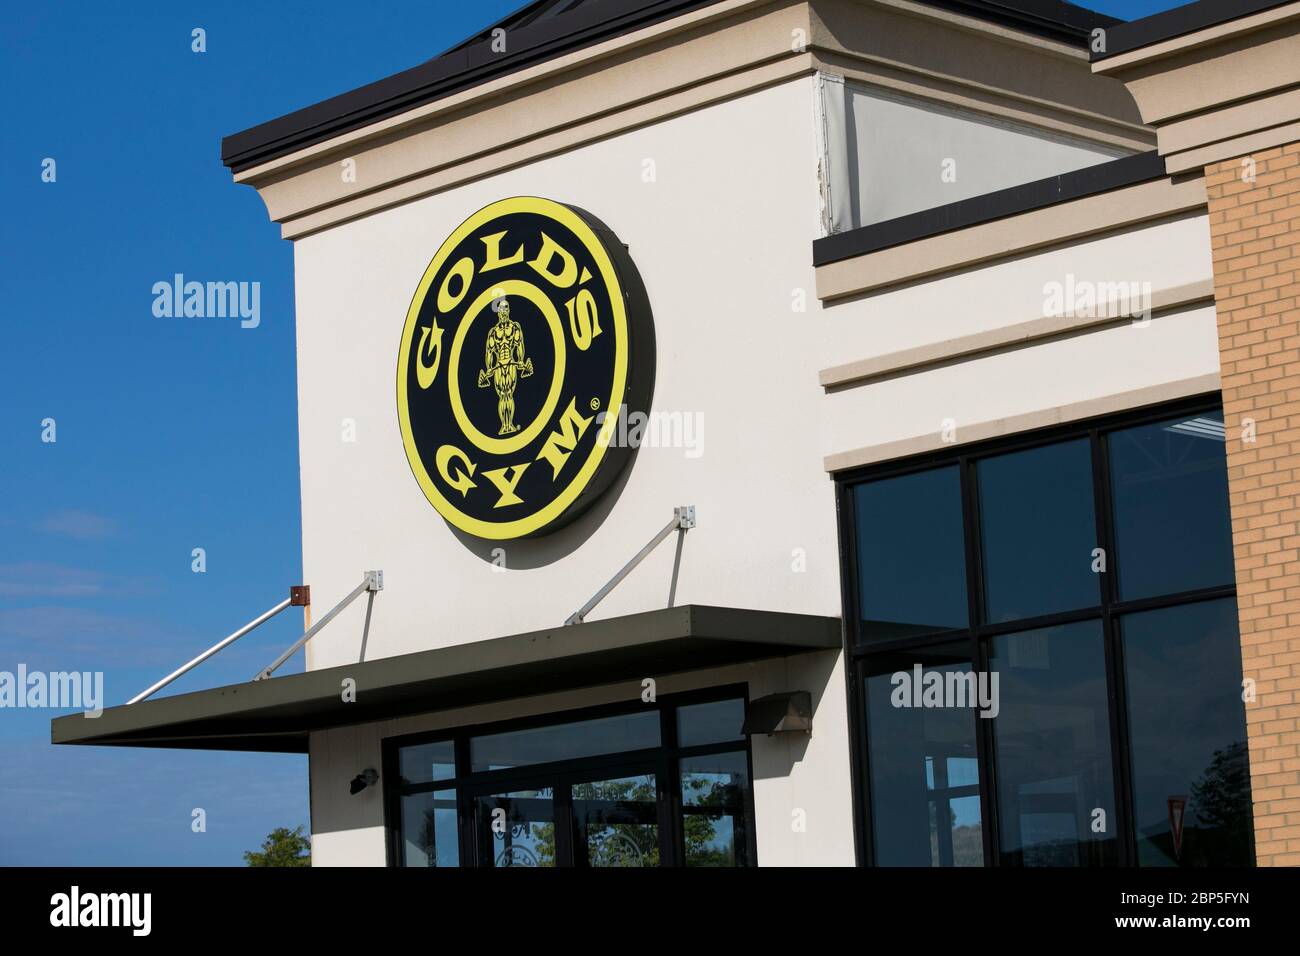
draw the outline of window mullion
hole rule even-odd
[[[983,645],[979,635],[984,612],[982,564],[980,554],[978,493],[975,462],[966,455],[959,459],[963,516],[971,666],[977,677],[988,669],[987,649]],[[981,824],[985,866],[996,866],[998,862],[998,828],[994,781],[994,741],[992,721],[975,715],[978,774],[980,793]]]
[[[1094,494],[1099,545],[1105,556],[1105,569],[1100,587],[1103,610],[1103,633],[1108,689],[1108,704],[1114,789],[1114,821],[1109,821],[1116,836],[1119,866],[1137,866],[1134,823],[1130,796],[1132,792],[1130,751],[1124,678],[1123,653],[1116,619],[1113,610],[1118,598],[1118,558],[1110,488],[1110,469],[1106,439],[1101,430],[1094,428],[1090,432],[1093,456]]]

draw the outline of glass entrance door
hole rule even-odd
[[[744,732],[745,689],[734,686],[580,711],[393,739],[384,744],[391,860],[402,866],[581,867],[754,866],[753,804],[748,740]]]
[[[656,775],[651,772],[603,779],[575,782],[569,785],[570,811],[574,865],[589,867],[654,867],[660,865],[661,855],[658,814],[659,800]]]
[[[484,793],[473,798],[476,839],[477,865],[491,867],[553,867],[560,865],[557,841],[554,787],[548,784],[532,787],[514,787],[498,792]]]
[[[656,774],[640,768],[626,768],[600,773],[542,775],[526,781],[484,788],[471,795],[475,835],[475,861],[479,866],[498,867],[658,867],[662,854],[659,818],[659,795]]]

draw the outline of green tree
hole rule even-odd
[[[683,803],[690,807],[706,807],[714,809],[713,813],[686,812],[683,821],[687,865],[698,867],[725,867],[737,865],[733,857],[735,832],[719,834],[719,826],[729,818],[730,828],[739,826],[741,818],[737,812],[742,803],[741,791],[726,775],[694,772],[683,775]]]
[[[1214,752],[1211,762],[1200,779],[1192,785],[1180,863],[1185,866],[1248,866],[1252,864],[1253,823],[1247,743],[1239,741]],[[1171,836],[1169,854],[1173,857]]]
[[[654,775],[644,775],[574,784],[572,791],[573,812],[581,841],[585,845],[588,865],[595,867],[651,867],[660,865],[660,836],[657,815],[657,793]],[[726,773],[695,772],[683,775],[683,802],[687,805],[682,818],[687,866],[737,866],[737,834],[744,825],[742,788]],[[555,823],[528,819],[514,806],[517,816],[508,819],[509,832],[494,834],[493,853],[507,865],[556,866]],[[552,794],[548,788],[534,797],[497,798],[499,807],[511,810],[511,799],[522,802],[533,798],[549,803]],[[514,859],[500,857],[507,845],[527,851]]]
[[[589,865],[595,867],[651,867],[659,865],[659,831],[655,813],[657,798],[654,776],[647,775],[628,778],[579,784],[572,789],[575,808],[581,806]],[[615,811],[622,809],[628,811],[632,821],[647,814],[648,822],[622,822],[604,819],[603,808]]]
[[[1227,830],[1240,829],[1251,823],[1250,779],[1247,747],[1244,742],[1237,742],[1214,752],[1211,763],[1200,780],[1192,785],[1192,806],[1203,825]]]
[[[310,838],[303,833],[304,827],[300,825],[292,830],[282,827],[274,829],[262,844],[261,852],[246,851],[243,855],[246,864],[251,867],[299,867],[311,865],[310,848]]]

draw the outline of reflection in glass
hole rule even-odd
[[[680,761],[681,791],[686,865],[724,867],[751,865],[746,856],[746,795],[749,789],[747,754],[742,751],[686,758]]]
[[[443,790],[401,797],[402,832],[403,836],[401,865],[411,867],[459,867],[459,855],[456,794],[454,790]]]
[[[1000,676],[1000,713],[994,720],[1001,859],[1005,865],[1044,866],[1113,865],[1117,859],[1107,688],[1101,622],[1094,620],[995,637],[991,643],[990,668]],[[1101,832],[1094,832],[1094,825],[1104,825]]]
[[[1099,575],[1091,569],[1097,544],[1089,441],[1081,438],[980,460],[978,476],[987,622],[997,623],[1098,605],[1100,598]]]
[[[454,742],[449,740],[403,747],[399,752],[399,769],[402,785],[425,783],[453,779],[455,775]]]
[[[744,740],[742,730],[745,712],[745,701],[740,698],[678,707],[677,712],[678,745],[684,747]]]
[[[659,829],[657,819],[657,791],[655,774],[638,775],[576,784],[571,789],[575,865],[595,867],[653,867],[659,865]]]
[[[978,793],[969,796],[949,798],[949,825],[946,832],[936,826],[931,848],[931,866],[951,865],[961,867],[983,867],[983,842],[982,838],[980,800]],[[936,814],[942,804],[932,800],[930,804]],[[946,845],[951,845],[952,850],[950,859],[946,854]]]
[[[876,865],[883,866],[983,866],[983,846],[976,739],[976,710],[969,707],[894,707],[895,673],[906,674],[910,682],[915,664],[922,665],[922,674],[970,674],[968,643],[962,642],[872,657],[865,683],[868,714],[868,762]]]
[[[1244,707],[1240,697],[1241,667],[1235,599],[1224,599],[1129,615],[1121,623],[1131,746],[1135,828],[1140,866],[1247,866],[1253,864],[1253,826]]]
[[[1110,464],[1120,595],[1128,600],[1234,583],[1234,573],[1222,411],[1114,431],[1106,438]]]
[[[553,791],[548,787],[534,790],[520,790],[478,797],[474,800],[479,847],[479,865],[494,867],[553,867],[557,865]]]
[[[864,639],[890,639],[966,626],[968,622],[960,480],[957,467],[952,466],[861,484],[854,488],[862,632]]]
[[[454,740],[404,745],[396,753],[396,861],[407,866],[460,865],[460,848],[466,851],[465,865],[632,867],[677,862],[684,845],[687,862],[694,865],[754,865],[749,809],[750,795],[744,696],[679,705],[659,703],[627,713],[581,720],[565,714],[561,722],[475,736],[468,730]],[[681,767],[683,814],[673,819],[677,793],[658,793],[662,776],[649,769]],[[661,746],[661,727],[676,728],[674,748]],[[456,755],[474,769],[456,773]],[[501,772],[516,767],[528,767],[521,773]],[[463,810],[457,820],[457,795]]]
[[[659,713],[655,708],[634,713],[562,724],[557,724],[470,738],[472,772],[518,767],[604,754],[653,748],[660,745]]]

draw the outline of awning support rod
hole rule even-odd
[[[370,590],[367,597],[367,601],[365,617],[359,657],[359,661],[364,663],[373,606],[376,590]]]
[[[383,571],[368,571],[359,585],[348,595],[314,624],[291,646],[282,653],[274,662],[254,676],[254,681],[268,678],[300,648],[360,595],[366,592],[376,592],[383,589]],[[366,630],[368,634],[369,615],[367,615]]]
[[[289,607],[294,603],[294,598],[291,596],[223,639],[127,702],[129,706],[142,701],[169,684],[221,650]]]
[[[673,519],[619,571],[585,604],[565,621],[565,625],[581,624],[590,612],[660,544],[674,531],[678,530],[678,538],[667,607],[671,608],[674,603],[684,536],[685,532],[696,525],[695,506],[681,506],[674,508]]]
[[[685,528],[680,528],[676,541],[674,561],[667,604],[667,608],[672,608],[675,603],[675,598],[685,534]]]

